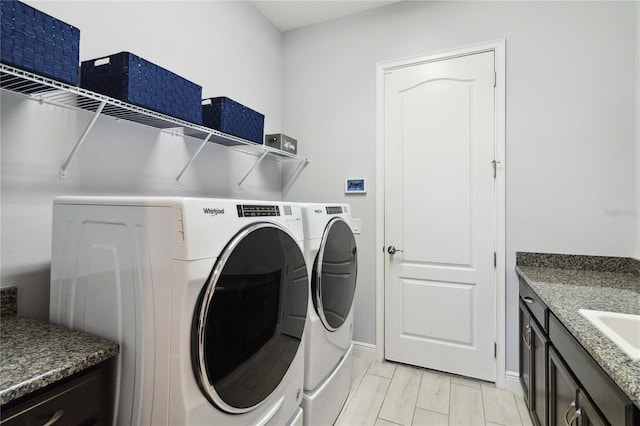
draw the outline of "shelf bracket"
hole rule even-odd
[[[67,171],[77,151],[84,142],[102,111],[106,104],[106,101],[102,101],[99,105],[92,118],[73,148],[67,159],[63,164],[60,171],[60,179],[67,179]]]
[[[256,162],[248,171],[244,176],[238,183],[238,186],[241,186],[242,184],[251,173],[266,156],[267,155],[269,151],[265,151]]]
[[[176,178],[176,185],[178,185],[178,183],[181,178],[186,171],[191,165],[195,159],[199,154],[204,147],[209,141],[213,135],[213,133],[209,133],[187,164],[184,167],[181,171]]]
[[[301,161],[300,162],[293,171],[290,175],[285,184],[283,184],[283,190],[282,188],[283,193],[289,192],[288,191],[293,183],[296,179],[302,172],[310,162],[308,158]]]

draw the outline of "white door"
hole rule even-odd
[[[492,381],[496,378],[495,344],[496,324],[494,255],[496,236],[495,191],[494,172],[495,144],[494,51],[385,70],[384,88],[385,206],[385,359]]]

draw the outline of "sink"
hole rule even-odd
[[[640,315],[628,314],[613,312],[580,309],[578,312],[586,318],[606,336],[624,351],[628,355],[634,360],[640,360]]]

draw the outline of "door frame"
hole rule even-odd
[[[506,385],[506,305],[505,301],[506,289],[506,196],[505,173],[506,123],[505,101],[506,39],[500,39],[491,41],[397,60],[376,63],[376,260],[376,360],[383,361],[385,352],[384,327],[385,304],[384,295],[385,275],[384,264],[385,229],[384,152],[384,76],[386,70],[459,57],[479,53],[492,51],[495,55],[496,85],[495,90],[495,159],[497,163],[495,184],[496,238],[496,303],[495,330],[497,348],[496,355],[496,387],[504,389]]]

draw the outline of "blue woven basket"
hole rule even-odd
[[[202,111],[201,107],[202,87],[181,77],[176,74],[131,53],[127,52],[122,52],[106,57],[82,62],[80,83],[81,87],[151,110],[197,124],[202,124]]]
[[[69,84],[74,86],[78,84],[79,48],[80,30],[19,1],[0,0],[0,23],[1,27],[0,60],[4,64],[18,68]]]
[[[202,111],[204,125],[222,132],[242,138],[260,144],[264,143],[263,137],[264,129],[264,115],[257,112],[227,97],[217,97],[203,100]]]

